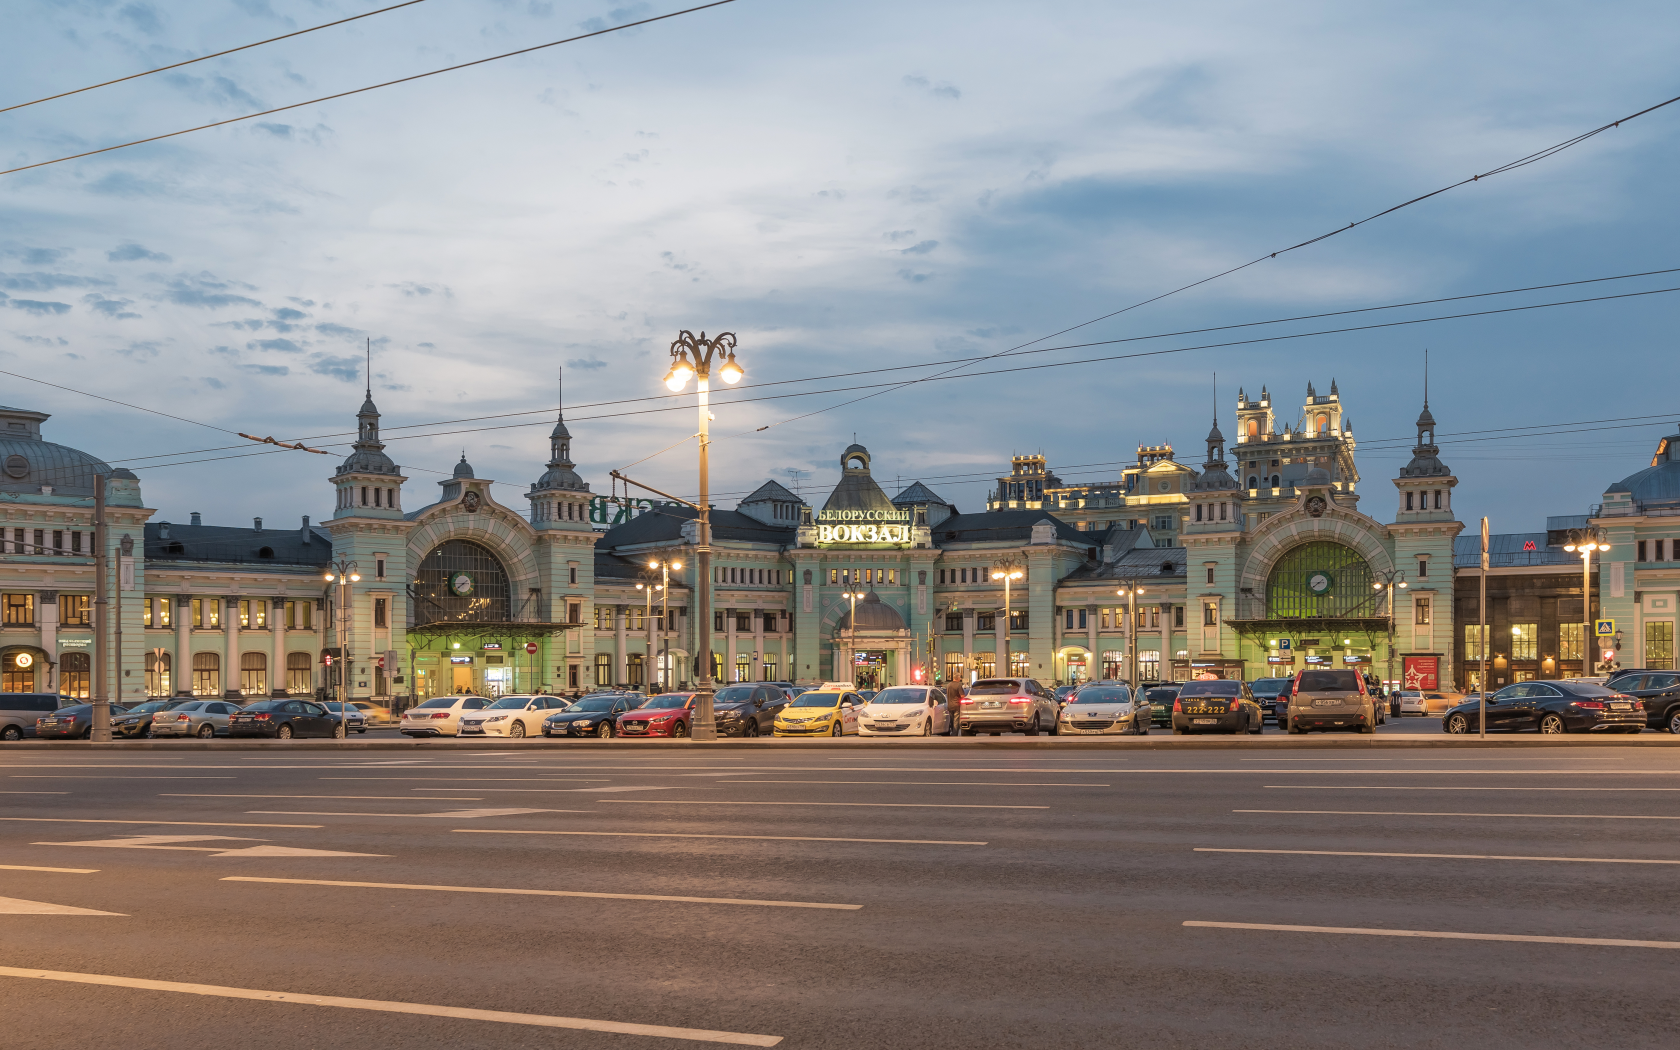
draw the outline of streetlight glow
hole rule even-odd
[[[664,379],[665,384],[672,392],[679,392],[685,387],[694,373],[693,369],[685,359],[679,359],[674,363]]]
[[[738,383],[745,373],[736,361],[732,350],[719,370],[720,378],[726,383],[732,385]]]

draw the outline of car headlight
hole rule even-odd
[[[506,720],[509,716],[505,715],[499,716],[492,716],[481,720],[481,721],[498,722]]]
[[[593,724],[591,720],[584,719],[574,720],[571,724],[581,728],[588,728]]]

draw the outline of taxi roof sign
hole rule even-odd
[[[1595,632],[1598,637],[1603,637],[1610,636],[1615,634],[1615,621],[1612,619],[1600,619],[1595,622],[1596,630]]]

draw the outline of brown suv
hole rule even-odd
[[[1292,734],[1305,733],[1313,729],[1355,728],[1362,734],[1374,733],[1377,722],[1376,700],[1367,690],[1363,678],[1357,671],[1344,669],[1306,669],[1298,673],[1291,687],[1287,717],[1288,731]]]

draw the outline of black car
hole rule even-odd
[[[1250,686],[1254,699],[1262,708],[1281,727],[1286,724],[1289,692],[1293,677],[1265,678],[1255,680]]]
[[[1246,682],[1233,679],[1194,680],[1183,684],[1171,708],[1171,723],[1175,736],[1205,731],[1262,734],[1265,715]]]
[[[276,699],[259,701],[239,710],[229,718],[229,737],[255,736],[288,739],[299,737],[342,737],[345,731],[341,720],[320,704],[296,699]]]
[[[781,688],[767,684],[738,684],[719,689],[713,699],[714,718],[719,736],[736,736],[751,737],[772,735],[775,718],[790,702]]]
[[[1607,689],[1636,697],[1643,703],[1648,725],[1654,728],[1667,730],[1672,734],[1680,734],[1680,675],[1672,671],[1643,671],[1618,674],[1604,685]]]
[[[193,698],[183,698],[146,701],[128,708],[122,716],[116,716],[114,709],[111,724],[112,737],[137,738],[145,738],[151,735],[152,716],[156,713],[171,710]]]
[[[84,703],[60,708],[51,714],[40,717],[36,723],[36,736],[42,739],[87,739],[91,737],[93,705]],[[112,703],[109,710],[113,718],[127,713],[129,709]]]
[[[1551,734],[1575,732],[1641,732],[1646,726],[1645,712],[1640,701],[1632,696],[1590,682],[1532,681],[1505,686],[1487,699],[1487,731],[1516,731],[1532,729]],[[1443,731],[1452,734],[1477,733],[1479,700],[1468,700],[1447,710],[1442,717]]]
[[[583,697],[566,708],[548,716],[542,722],[542,732],[545,737],[585,736],[592,735],[610,739],[615,733],[616,718],[621,714],[637,707],[646,699],[639,694],[617,693],[613,694],[595,694]]]
[[[1174,703],[1177,699],[1183,683],[1157,683],[1153,685],[1146,683],[1141,690],[1144,699],[1150,703],[1152,708],[1151,715],[1152,726],[1170,730],[1173,726],[1172,715]]]

